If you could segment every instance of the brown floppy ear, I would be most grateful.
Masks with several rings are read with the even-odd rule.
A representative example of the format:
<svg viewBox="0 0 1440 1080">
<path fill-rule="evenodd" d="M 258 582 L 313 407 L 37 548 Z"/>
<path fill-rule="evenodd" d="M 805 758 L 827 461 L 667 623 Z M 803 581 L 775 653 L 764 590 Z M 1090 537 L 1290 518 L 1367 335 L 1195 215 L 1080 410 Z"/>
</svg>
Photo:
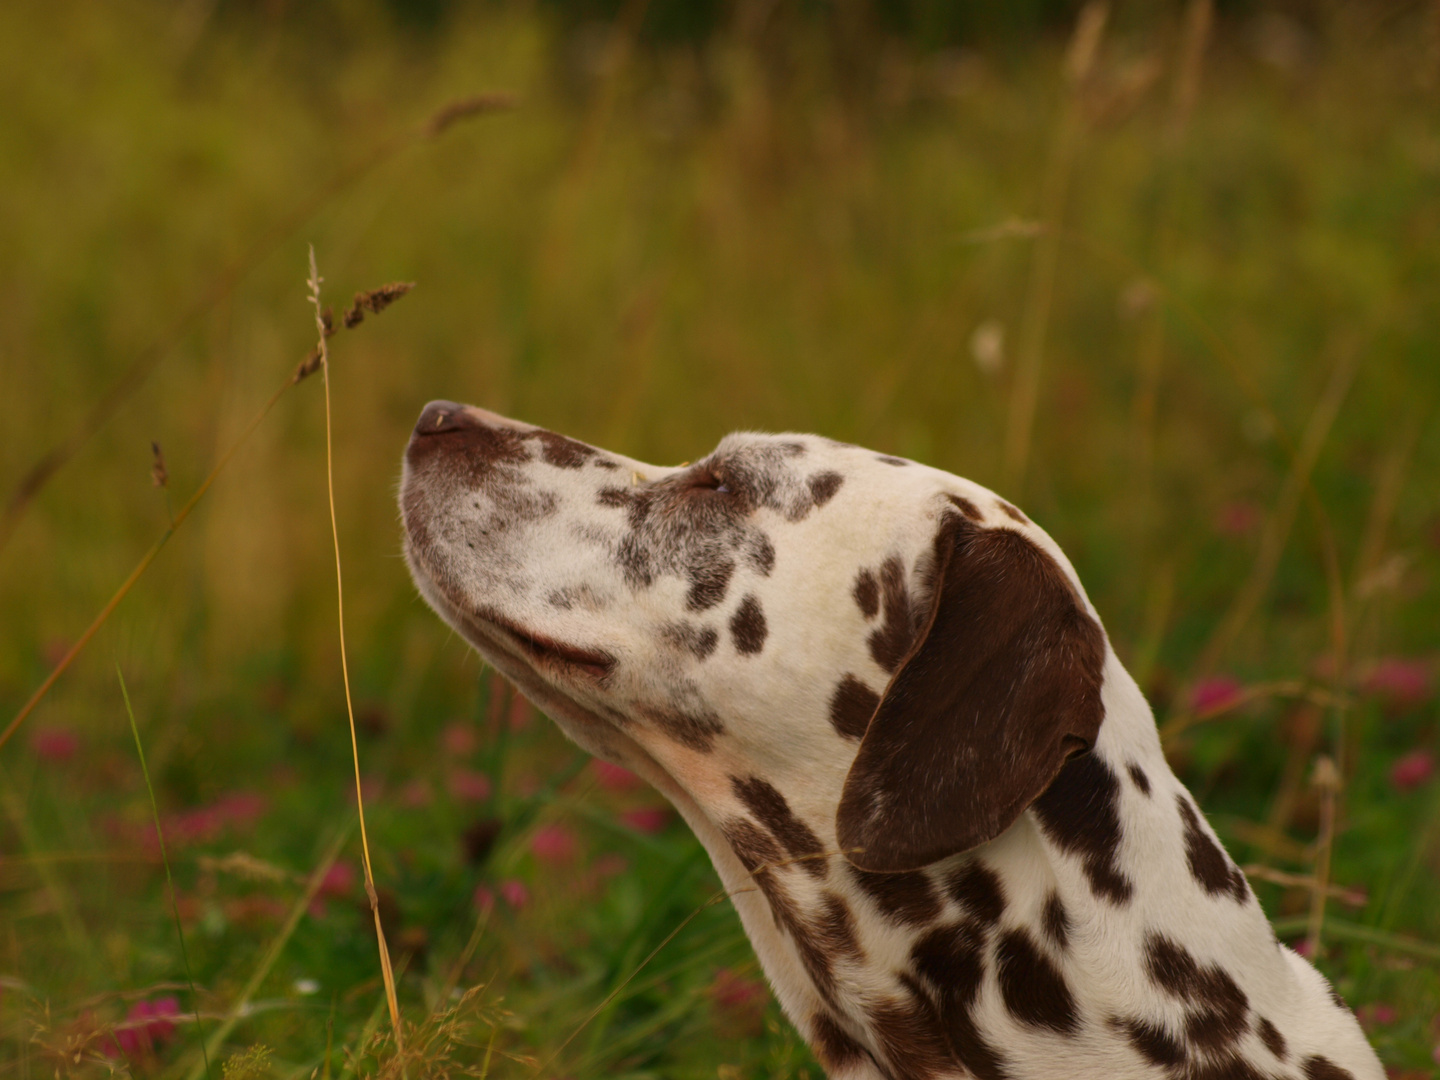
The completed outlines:
<svg viewBox="0 0 1440 1080">
<path fill-rule="evenodd" d="M 837 814 L 837 837 L 852 863 L 865 871 L 911 871 L 995 838 L 1050 785 L 1070 755 L 1093 747 L 1104 714 L 1100 693 L 1105 648 L 1103 631 L 1086 611 L 1056 561 L 1020 533 L 1004 528 L 987 529 L 956 515 L 947 515 L 937 535 L 932 606 L 925 627 L 893 678 L 869 725 L 847 778 Z"/>
</svg>

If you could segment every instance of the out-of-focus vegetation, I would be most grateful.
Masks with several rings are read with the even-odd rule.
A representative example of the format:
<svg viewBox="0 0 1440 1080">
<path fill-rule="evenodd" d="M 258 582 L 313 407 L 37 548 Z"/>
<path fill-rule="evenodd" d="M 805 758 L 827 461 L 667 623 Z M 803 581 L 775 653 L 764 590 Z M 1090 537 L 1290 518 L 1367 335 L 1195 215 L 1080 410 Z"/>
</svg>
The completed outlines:
<svg viewBox="0 0 1440 1080">
<path fill-rule="evenodd" d="M 1354 1006 L 1396 1075 L 1427 1076 L 1440 1052 L 1440 786 L 1434 778 L 1440 525 L 1440 8 L 1423 4 L 1222 10 L 1207 33 L 1189 8 L 1118 7 L 1077 58 L 1070 9 L 1041 7 L 1023 30 L 925 29 L 923 4 L 817 19 L 762 3 L 715 7 L 703 31 L 665 36 L 635 2 L 568 15 L 563 6 L 124 3 L 0 4 L 0 496 L 121 385 L 120 405 L 8 525 L 0 560 L 0 725 L 7 724 L 313 340 L 304 248 L 313 240 L 332 303 L 389 279 L 419 283 L 403 304 L 332 341 L 337 503 L 370 838 L 415 1076 L 461 1063 L 496 1076 L 819 1076 L 772 1001 L 728 905 L 702 906 L 718 886 L 702 851 L 653 794 L 582 758 L 417 601 L 401 560 L 394 488 L 407 431 L 427 398 L 470 400 L 651 461 L 692 460 L 732 427 L 814 430 L 963 473 L 1018 500 L 1070 553 L 1116 646 L 1153 698 L 1175 769 L 1195 791 L 1287 940 L 1304 939 L 1326 795 L 1309 782 L 1322 755 L 1341 775 L 1320 965 Z M 217 1077 L 393 1072 L 373 934 L 359 881 L 350 750 L 340 673 L 318 379 L 289 391 L 79 660 L 0 754 L 0 1076 L 200 1073 L 197 1004 Z M 115 667 L 130 686 L 175 876 L 192 996 Z M 454 98 L 492 89 L 518 94 L 516 110 L 457 123 L 435 138 L 392 142 Z M 170 487 L 152 487 L 150 441 L 164 446 Z M 1037 376 L 1033 432 L 1024 436 L 1026 373 Z"/>
</svg>

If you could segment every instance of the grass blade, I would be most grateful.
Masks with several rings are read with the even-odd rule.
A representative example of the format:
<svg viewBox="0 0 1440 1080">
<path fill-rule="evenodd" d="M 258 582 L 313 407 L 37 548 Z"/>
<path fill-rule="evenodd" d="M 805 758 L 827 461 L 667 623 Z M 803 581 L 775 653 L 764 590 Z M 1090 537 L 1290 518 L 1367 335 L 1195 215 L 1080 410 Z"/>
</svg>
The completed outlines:
<svg viewBox="0 0 1440 1080">
<path fill-rule="evenodd" d="M 309 248 L 309 279 L 310 301 L 314 307 L 318 338 L 319 362 L 324 387 L 327 489 L 335 557 L 340 655 L 354 767 L 358 816 L 361 837 L 365 885 L 374 921 L 386 998 L 398 1056 L 403 1056 L 404 1049 L 394 974 L 380 914 L 365 823 L 357 738 L 344 634 L 343 584 L 333 480 L 332 422 L 331 413 L 327 338 L 331 332 L 328 314 L 321 306 L 320 285 L 323 279 L 319 277 L 313 244 Z"/>
<path fill-rule="evenodd" d="M 292 906 L 281 929 L 270 945 L 257 968 L 231 1007 L 227 1015 L 206 1045 L 207 1056 L 216 1054 L 238 1022 L 248 1013 L 249 1003 L 273 967 L 315 897 L 348 838 L 353 825 L 347 822 L 325 851 L 308 881 L 305 889 Z M 186 1080 L 199 1080 L 206 1075 L 204 1063 L 198 1063 L 187 1075 Z"/>
<path fill-rule="evenodd" d="M 195 1016 L 197 1036 L 200 1040 L 205 1076 L 212 1077 L 208 1051 L 205 1045 L 204 1032 L 198 1005 L 198 995 L 195 985 L 178 908 L 178 899 L 172 876 L 156 800 L 134 714 L 122 670 L 117 662 L 116 671 L 149 798 L 163 865 L 170 894 L 172 910 L 187 980 L 192 997 L 192 1008 Z"/>
</svg>

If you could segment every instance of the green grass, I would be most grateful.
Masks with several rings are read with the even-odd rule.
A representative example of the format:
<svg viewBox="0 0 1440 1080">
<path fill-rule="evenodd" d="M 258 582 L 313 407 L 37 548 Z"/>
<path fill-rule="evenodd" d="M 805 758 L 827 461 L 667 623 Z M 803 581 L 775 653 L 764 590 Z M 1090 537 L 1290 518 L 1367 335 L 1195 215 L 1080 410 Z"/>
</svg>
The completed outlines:
<svg viewBox="0 0 1440 1080">
<path fill-rule="evenodd" d="M 1022 223 L 1041 214 L 1066 89 L 1060 40 L 926 57 L 884 44 L 844 63 L 815 30 L 781 40 L 737 25 L 701 51 L 635 52 L 615 70 L 525 8 L 489 8 L 417 38 L 357 0 L 325 22 L 219 7 L 201 24 L 158 4 L 0 6 L 0 495 L 4 495 L 266 231 L 314 198 L 319 206 L 178 336 L 143 384 L 42 491 L 0 553 L 0 724 L 6 724 L 166 526 L 170 510 L 149 479 L 151 439 L 163 444 L 178 506 L 314 342 L 304 252 L 313 240 L 331 303 L 391 279 L 419 283 L 401 305 L 332 342 L 336 505 L 369 837 L 408 1033 L 404 1060 L 394 1058 L 360 867 L 325 495 L 324 411 L 317 379 L 287 392 L 111 619 L 0 755 L 0 1076 L 204 1074 L 190 1009 L 198 1004 L 217 1075 L 439 1074 L 444 1059 L 495 1077 L 820 1076 L 773 1002 L 744 1000 L 758 967 L 702 851 L 678 821 L 641 832 L 623 815 L 661 806 L 649 791 L 612 791 L 546 720 L 532 716 L 416 598 L 400 557 L 394 481 L 410 424 L 430 397 L 473 401 L 651 461 L 693 460 L 733 427 L 809 430 L 903 454 L 1002 488 L 1063 545 L 1162 720 L 1181 716 L 1201 675 L 1299 685 L 1315 701 L 1337 688 L 1327 655 L 1343 630 L 1342 706 L 1272 695 L 1178 733 L 1167 749 L 1239 861 L 1309 875 L 1320 807 L 1307 778 L 1321 753 L 1345 772 L 1330 878 L 1368 898 L 1335 913 L 1320 965 L 1364 1016 L 1386 1064 L 1425 1076 L 1440 1039 L 1440 784 L 1395 785 L 1395 761 L 1440 746 L 1436 698 L 1440 443 L 1440 66 L 1425 10 L 1380 17 L 1326 8 L 1288 53 L 1270 23 L 1219 22 L 1182 136 L 1169 136 L 1181 25 L 1120 7 L 1084 89 L 1048 309 L 1028 299 L 1037 239 Z M 1039 314 L 1048 315 L 1033 441 L 1023 484 L 1002 480 L 1016 347 Z M 411 145 L 331 195 L 326 185 L 455 96 L 513 90 L 522 105 Z M 165 835 L 197 999 L 192 997 L 115 663 L 124 669 Z M 137 1005 L 172 997 L 182 1013 L 151 1054 L 102 1055 Z M 1293 457 L 1340 364 L 1355 368 L 1302 487 L 1290 480 Z M 1268 536 L 1282 545 L 1252 613 L 1202 670 Z M 1288 938 L 1305 936 L 1308 892 L 1256 879 L 1255 889 Z M 991 319 L 1003 327 L 1007 364 L 990 375 L 971 359 L 972 332 Z M 1154 423 L 1137 421 L 1144 365 L 1158 359 Z M 1413 697 L 1385 684 L 1387 670 L 1421 680 Z"/>
</svg>

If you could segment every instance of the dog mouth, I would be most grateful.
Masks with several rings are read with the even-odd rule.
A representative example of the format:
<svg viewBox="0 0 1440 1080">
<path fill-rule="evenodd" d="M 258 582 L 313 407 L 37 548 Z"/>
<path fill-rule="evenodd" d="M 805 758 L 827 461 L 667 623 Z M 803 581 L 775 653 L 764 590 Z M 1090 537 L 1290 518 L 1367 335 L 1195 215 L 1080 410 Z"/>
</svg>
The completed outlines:
<svg viewBox="0 0 1440 1080">
<path fill-rule="evenodd" d="M 616 664 L 615 658 L 606 652 L 577 646 L 527 629 L 488 610 L 476 613 L 487 624 L 503 632 L 519 647 L 519 651 L 538 669 L 582 674 L 597 681 L 603 680 L 610 675 Z"/>
</svg>

